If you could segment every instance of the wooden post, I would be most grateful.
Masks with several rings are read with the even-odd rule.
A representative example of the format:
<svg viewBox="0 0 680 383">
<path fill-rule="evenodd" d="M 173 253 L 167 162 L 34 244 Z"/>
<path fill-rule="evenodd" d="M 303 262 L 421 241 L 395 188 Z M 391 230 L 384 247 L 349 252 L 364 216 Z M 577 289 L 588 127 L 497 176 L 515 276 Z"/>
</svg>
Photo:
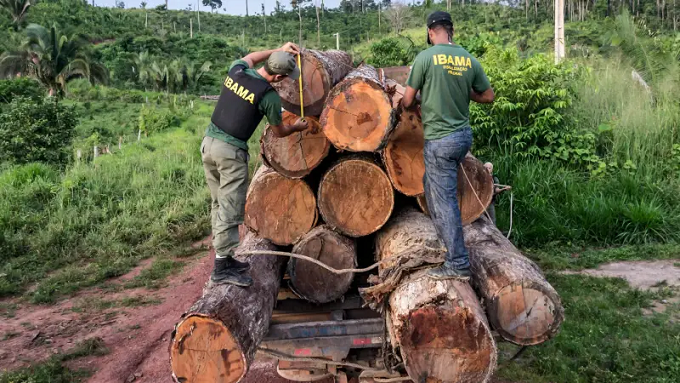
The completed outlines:
<svg viewBox="0 0 680 383">
<path fill-rule="evenodd" d="M 82 157 L 82 151 L 83 150 L 79 149 L 77 151 L 77 160 L 80 161 Z"/>
<path fill-rule="evenodd" d="M 121 136 L 120 135 L 118 145 L 118 149 L 120 150 L 122 149 L 122 145 L 123 137 Z"/>
<path fill-rule="evenodd" d="M 139 142 L 141 139 L 141 129 L 139 129 L 138 132 L 137 141 Z"/>
<path fill-rule="evenodd" d="M 97 158 L 99 155 L 99 147 L 95 145 L 94 148 L 94 158 Z"/>
<path fill-rule="evenodd" d="M 145 29 L 148 29 L 148 12 L 146 12 L 145 21 Z"/>
<path fill-rule="evenodd" d="M 197 15 L 198 27 L 199 33 L 201 30 L 200 13 L 200 4 L 199 0 L 197 0 Z"/>
<path fill-rule="evenodd" d="M 194 19 L 190 18 L 190 38 L 193 38 L 193 20 Z"/>
<path fill-rule="evenodd" d="M 558 64 L 565 58 L 565 48 L 564 25 L 564 0 L 555 0 L 555 63 Z"/>
<path fill-rule="evenodd" d="M 178 32 L 176 30 L 176 23 L 177 22 L 173 21 L 173 27 L 174 33 Z"/>
</svg>

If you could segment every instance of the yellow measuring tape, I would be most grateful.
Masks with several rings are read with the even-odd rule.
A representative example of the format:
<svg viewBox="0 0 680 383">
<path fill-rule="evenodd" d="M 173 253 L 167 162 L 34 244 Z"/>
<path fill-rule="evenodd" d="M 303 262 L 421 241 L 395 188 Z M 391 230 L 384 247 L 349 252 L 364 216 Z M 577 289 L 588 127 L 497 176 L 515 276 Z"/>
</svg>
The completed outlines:
<svg viewBox="0 0 680 383">
<path fill-rule="evenodd" d="M 303 91 L 303 84 L 301 62 L 301 54 L 297 54 L 297 62 L 299 70 L 299 81 L 300 103 L 300 113 L 301 113 L 300 117 L 304 120 L 304 112 Z"/>
</svg>

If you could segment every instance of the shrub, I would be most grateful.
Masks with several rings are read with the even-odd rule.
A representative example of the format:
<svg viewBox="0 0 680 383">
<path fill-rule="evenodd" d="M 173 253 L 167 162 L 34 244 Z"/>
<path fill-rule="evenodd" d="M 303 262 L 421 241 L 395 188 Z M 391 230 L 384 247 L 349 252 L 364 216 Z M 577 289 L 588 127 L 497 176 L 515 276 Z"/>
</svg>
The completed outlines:
<svg viewBox="0 0 680 383">
<path fill-rule="evenodd" d="M 180 119 L 174 114 L 166 110 L 161 110 L 151 107 L 144 106 L 141 110 L 139 116 L 139 130 L 146 135 L 163 131 L 171 127 L 178 126 L 180 125 Z"/>
<path fill-rule="evenodd" d="M 42 162 L 63 165 L 69 161 L 70 155 L 70 145 L 74 136 L 77 123 L 77 117 L 73 108 L 64 106 L 53 101 L 35 101 L 25 98 L 15 98 L 0 115 L 0 162 L 6 161 L 16 163 Z"/>
<path fill-rule="evenodd" d="M 44 97 L 45 91 L 38 82 L 27 78 L 17 78 L 19 79 L 7 80 L 0 80 L 0 104 L 8 104 L 12 102 L 14 98 L 20 97 L 24 97 L 34 101 L 38 101 Z"/>
<path fill-rule="evenodd" d="M 377 67 L 410 65 L 413 61 L 419 50 L 412 41 L 408 40 L 391 37 L 385 38 L 371 45 L 371 56 L 367 60 L 368 63 Z"/>
</svg>

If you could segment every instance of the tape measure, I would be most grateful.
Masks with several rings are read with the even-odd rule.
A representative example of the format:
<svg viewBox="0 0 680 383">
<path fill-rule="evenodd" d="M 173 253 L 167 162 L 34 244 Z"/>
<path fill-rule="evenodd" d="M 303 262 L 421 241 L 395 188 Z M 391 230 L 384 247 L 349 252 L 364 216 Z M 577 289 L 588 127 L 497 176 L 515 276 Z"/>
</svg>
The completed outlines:
<svg viewBox="0 0 680 383">
<path fill-rule="evenodd" d="M 297 56 L 297 62 L 299 70 L 299 81 L 300 103 L 300 116 L 304 121 L 304 111 L 303 90 L 303 85 L 301 61 L 301 55 L 300 52 Z"/>
</svg>

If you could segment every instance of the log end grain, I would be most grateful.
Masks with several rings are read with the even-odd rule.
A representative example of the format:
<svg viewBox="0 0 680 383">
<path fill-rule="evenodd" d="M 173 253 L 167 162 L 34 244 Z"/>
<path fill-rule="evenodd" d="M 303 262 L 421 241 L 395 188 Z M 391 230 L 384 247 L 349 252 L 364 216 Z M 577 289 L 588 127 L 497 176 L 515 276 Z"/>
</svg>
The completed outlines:
<svg viewBox="0 0 680 383">
<path fill-rule="evenodd" d="M 475 383 L 488 381 L 496 365 L 497 349 L 490 329 L 474 291 L 467 283 L 453 280 L 443 281 L 436 281 L 428 277 L 421 271 L 409 277 L 393 292 L 390 299 L 391 331 L 398 343 L 409 376 L 415 381 L 440 382 L 464 382 Z"/>
<path fill-rule="evenodd" d="M 481 161 L 470 155 L 467 155 L 459 167 L 458 176 L 458 184 L 457 193 L 461 217 L 463 225 L 467 225 L 473 222 L 484 213 L 492 201 L 494 190 L 493 178 L 484 167 Z M 417 199 L 418 204 L 423 212 L 427 215 L 429 215 L 426 199 L 424 195 L 419 195 Z"/>
<path fill-rule="evenodd" d="M 351 73 L 331 91 L 326 102 L 326 106 L 321 116 L 321 124 L 325 135 L 337 149 L 358 152 L 373 152 L 383 148 L 396 123 L 396 114 L 392 106 L 392 101 L 377 78 L 377 72 L 371 66 L 361 66 Z"/>
<path fill-rule="evenodd" d="M 287 178 L 265 167 L 261 167 L 253 177 L 248 193 L 245 209 L 245 225 L 262 237 L 267 239 L 278 245 L 289 245 L 295 242 L 315 226 L 317 218 L 316 199 L 312 190 L 304 181 L 300 180 Z"/>
<path fill-rule="evenodd" d="M 315 264 L 295 258 L 291 258 L 288 264 L 291 288 L 300 297 L 319 304 L 333 301 L 342 297 L 349 288 L 353 280 L 353 273 L 335 274 Z M 306 255 L 318 260 L 327 265 L 336 269 L 348 269 L 356 267 L 356 246 L 353 240 L 342 235 L 325 226 L 318 226 L 302 238 L 293 248 L 294 253 Z"/>
<path fill-rule="evenodd" d="M 408 196 L 416 196 L 424 193 L 423 182 L 423 178 L 425 171 L 425 167 L 423 155 L 424 143 L 424 136 L 422 122 L 415 112 L 406 110 L 401 113 L 400 119 L 383 152 L 383 158 L 388 175 L 394 186 L 398 191 Z"/>
<path fill-rule="evenodd" d="M 318 193 L 319 209 L 326 223 L 346 235 L 353 237 L 359 237 L 368 235 L 380 229 L 388 220 L 394 207 L 394 193 L 391 182 L 384 171 L 373 161 L 356 157 L 347 157 L 332 166 L 323 176 L 320 184 Z"/>
<path fill-rule="evenodd" d="M 245 374 L 247 370 L 245 356 L 227 327 L 218 320 L 194 315 L 186 318 L 177 325 L 175 336 L 171 346 L 171 364 L 174 377 L 178 382 L 189 383 L 215 382 L 224 383 L 238 382 Z"/>
<path fill-rule="evenodd" d="M 543 285 L 526 281 L 519 281 L 502 288 L 491 301 L 488 305 L 489 319 L 493 328 L 505 339 L 519 345 L 529 346 L 543 343 L 555 335 L 563 319 L 563 315 L 560 302 L 555 301 L 554 291 L 548 291 Z"/>
<path fill-rule="evenodd" d="M 322 162 L 329 152 L 330 144 L 321 130 L 318 119 L 314 117 L 305 117 L 309 124 L 309 128 L 302 132 L 297 132 L 283 138 L 275 137 L 270 127 L 266 127 L 260 141 L 261 153 L 267 165 L 286 177 L 293 178 L 301 178 L 307 175 Z M 283 114 L 283 124 L 291 126 L 299 117 L 285 110 Z"/>
</svg>

